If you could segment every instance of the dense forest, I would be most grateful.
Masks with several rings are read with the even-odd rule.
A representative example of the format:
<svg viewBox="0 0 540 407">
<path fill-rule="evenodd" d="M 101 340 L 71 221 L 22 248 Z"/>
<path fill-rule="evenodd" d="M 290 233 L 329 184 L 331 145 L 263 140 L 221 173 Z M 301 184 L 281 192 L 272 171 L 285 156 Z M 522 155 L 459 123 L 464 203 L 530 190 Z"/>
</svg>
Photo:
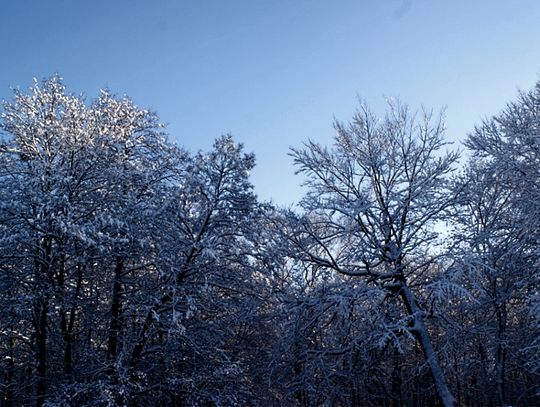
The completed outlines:
<svg viewBox="0 0 540 407">
<path fill-rule="evenodd" d="M 0 119 L 0 406 L 306 406 L 337 407 L 372 406 L 540 406 L 540 83 L 531 91 L 521 93 L 499 113 L 477 125 L 458 148 L 446 142 L 444 116 L 428 111 L 412 111 L 400 102 L 389 102 L 385 115 L 378 117 L 362 102 L 350 122 L 334 122 L 334 144 L 326 147 L 310 140 L 290 153 L 305 185 L 306 194 L 295 209 L 258 201 L 248 177 L 256 159 L 230 136 L 218 137 L 209 152 L 190 153 L 169 140 L 156 114 L 103 90 L 93 102 L 68 92 L 59 76 L 35 83 L 28 92 L 16 90 L 11 101 L 4 102 Z"/>
</svg>

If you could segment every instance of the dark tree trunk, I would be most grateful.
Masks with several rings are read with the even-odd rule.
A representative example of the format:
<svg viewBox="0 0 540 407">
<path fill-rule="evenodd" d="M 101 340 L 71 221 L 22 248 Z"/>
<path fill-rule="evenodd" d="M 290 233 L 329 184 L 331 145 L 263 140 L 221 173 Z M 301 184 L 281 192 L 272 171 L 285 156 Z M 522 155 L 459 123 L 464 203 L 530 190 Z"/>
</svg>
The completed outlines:
<svg viewBox="0 0 540 407">
<path fill-rule="evenodd" d="M 36 337 L 37 367 L 36 406 L 40 407 L 44 405 L 46 397 L 47 383 L 47 327 L 49 307 L 49 290 L 53 283 L 53 277 L 51 273 L 53 239 L 48 237 L 37 243 L 36 251 L 35 269 L 36 273 L 35 277 L 38 284 L 38 297 L 34 306 L 34 324 Z"/>
<path fill-rule="evenodd" d="M 495 359 L 496 380 L 498 404 L 501 406 L 506 406 L 505 381 L 506 350 L 504 342 L 505 341 L 506 321 L 506 308 L 504 304 L 502 304 L 497 312 L 498 325 L 497 340 Z"/>
<path fill-rule="evenodd" d="M 47 358 L 47 328 L 48 306 L 48 300 L 41 300 L 36 307 L 37 327 L 38 325 L 37 334 L 37 396 L 36 407 L 42 407 L 45 401 L 46 391 Z"/>
<path fill-rule="evenodd" d="M 4 383 L 4 401 L 5 401 L 4 405 L 7 407 L 13 406 L 14 396 L 14 375 L 15 369 L 14 352 L 15 340 L 11 334 L 8 341 L 9 353 L 8 353 L 9 357 L 6 364 L 6 369 Z M 13 328 L 11 330 L 13 333 Z"/>
<path fill-rule="evenodd" d="M 393 407 L 403 407 L 402 388 L 401 369 L 400 364 L 400 360 L 399 353 L 395 350 L 393 357 L 394 361 L 394 365 L 392 369 L 391 379 L 392 383 L 391 387 L 392 391 Z"/>
<path fill-rule="evenodd" d="M 118 353 L 120 345 L 119 336 L 121 325 L 122 303 L 122 277 L 124 270 L 124 262 L 122 258 L 118 257 L 116 260 L 112 292 L 111 307 L 111 316 L 109 329 L 107 353 L 107 359 L 110 361 L 114 361 Z"/>
</svg>

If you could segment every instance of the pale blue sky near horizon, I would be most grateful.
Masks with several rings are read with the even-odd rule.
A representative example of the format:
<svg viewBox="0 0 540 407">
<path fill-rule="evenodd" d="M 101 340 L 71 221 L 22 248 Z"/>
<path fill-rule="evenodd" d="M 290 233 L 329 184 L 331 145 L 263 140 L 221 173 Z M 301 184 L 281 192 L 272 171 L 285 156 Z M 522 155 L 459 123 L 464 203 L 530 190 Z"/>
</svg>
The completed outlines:
<svg viewBox="0 0 540 407">
<path fill-rule="evenodd" d="M 118 95 L 128 94 L 139 106 L 157 110 L 172 140 L 192 151 L 208 149 L 219 134 L 230 133 L 258 158 L 252 180 L 261 199 L 287 205 L 300 200 L 302 176 L 295 176 L 289 149 L 310 138 L 331 145 L 333 134 L 333 117 L 346 122 L 357 107 L 357 95 L 365 100 L 376 113 L 384 114 L 385 97 L 397 97 L 415 109 L 423 106 L 437 110 L 446 106 L 448 140 L 459 142 L 484 118 L 497 113 L 522 89 L 532 89 L 540 74 L 540 2 L 531 0 L 502 1 L 356 0 L 317 1 L 313 0 L 175 1 L 110 0 L 80 1 L 56 0 L 0 0 L 0 99 L 11 99 L 11 87 L 29 88 L 34 77 L 40 79 L 58 72 L 64 79 L 69 91 L 86 94 L 91 101 L 105 86 Z"/>
</svg>

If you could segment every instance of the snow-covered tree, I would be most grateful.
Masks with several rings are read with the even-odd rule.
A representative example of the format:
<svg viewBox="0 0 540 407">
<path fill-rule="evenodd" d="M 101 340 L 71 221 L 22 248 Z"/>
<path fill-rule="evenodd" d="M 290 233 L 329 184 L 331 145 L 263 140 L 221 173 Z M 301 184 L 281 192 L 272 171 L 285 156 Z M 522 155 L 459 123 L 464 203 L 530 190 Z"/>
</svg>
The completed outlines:
<svg viewBox="0 0 540 407">
<path fill-rule="evenodd" d="M 101 324 L 95 327 L 95 312 L 103 312 L 104 291 L 112 289 L 107 351 L 110 359 L 115 357 L 119 343 L 120 306 L 118 302 L 123 276 L 138 270 L 150 271 L 152 260 L 152 223 L 158 221 L 156 214 L 166 193 L 164 189 L 174 174 L 179 153 L 173 146 L 167 144 L 156 116 L 150 112 L 139 109 L 128 99 L 116 99 L 105 91 L 92 105 L 87 105 L 82 97 L 66 93 L 62 80 L 56 76 L 40 83 L 36 81 L 28 95 L 16 90 L 13 102 L 5 103 L 0 125 L 5 135 L 0 154 L 2 203 L 1 211 L 2 239 L 6 255 L 2 257 L 3 265 L 22 284 L 20 293 L 24 298 L 22 307 L 27 309 L 25 317 L 33 326 L 32 341 L 36 350 L 36 362 L 26 361 L 28 368 L 35 364 L 37 406 L 45 402 L 48 378 L 57 372 L 49 372 L 61 352 L 63 378 L 69 382 L 86 372 L 76 372 L 74 357 L 84 358 L 89 355 L 73 348 L 74 342 L 80 335 L 83 324 L 87 324 L 89 340 L 99 339 Z"/>
<path fill-rule="evenodd" d="M 296 233 L 291 238 L 296 244 L 300 258 L 320 268 L 357 278 L 386 290 L 390 298 L 399 298 L 405 315 L 392 331 L 396 336 L 406 334 L 415 338 L 424 355 L 434 381 L 437 393 L 445 406 L 455 405 L 454 398 L 449 390 L 426 324 L 427 309 L 422 302 L 422 290 L 431 279 L 430 270 L 437 256 L 435 244 L 437 234 L 434 229 L 453 200 L 447 181 L 457 159 L 457 153 L 443 153 L 444 122 L 442 117 L 424 113 L 418 117 L 400 103 L 391 103 L 384 119 L 379 120 L 363 104 L 348 125 L 337 123 L 334 148 L 329 149 L 309 140 L 304 149 L 294 149 L 292 154 L 300 172 L 306 174 L 308 191 L 301 204 L 306 213 L 298 225 Z"/>
<path fill-rule="evenodd" d="M 465 143 L 471 151 L 474 160 L 483 164 L 472 166 L 465 181 L 469 188 L 468 200 L 469 210 L 464 212 L 473 218 L 462 223 L 470 231 L 467 235 L 471 250 L 469 270 L 476 272 L 475 287 L 481 286 L 482 297 L 490 304 L 491 310 L 483 316 L 492 315 L 494 319 L 484 318 L 481 323 L 491 324 L 492 330 L 488 335 L 495 343 L 494 370 L 499 402 L 503 403 L 530 396 L 529 391 L 524 395 L 516 380 L 509 383 L 508 377 L 521 376 L 524 384 L 531 379 L 527 375 L 539 375 L 538 327 L 534 322 L 536 317 L 538 277 L 540 224 L 538 220 L 540 191 L 538 187 L 540 155 L 540 82 L 531 91 L 523 92 L 499 114 L 486 120 L 469 135 Z"/>
</svg>

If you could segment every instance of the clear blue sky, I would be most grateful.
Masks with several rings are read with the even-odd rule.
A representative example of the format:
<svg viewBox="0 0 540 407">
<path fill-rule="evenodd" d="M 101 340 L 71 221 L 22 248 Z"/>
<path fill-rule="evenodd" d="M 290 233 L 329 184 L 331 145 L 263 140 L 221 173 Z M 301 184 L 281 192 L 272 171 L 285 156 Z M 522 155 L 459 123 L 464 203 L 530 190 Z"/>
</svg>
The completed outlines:
<svg viewBox="0 0 540 407">
<path fill-rule="evenodd" d="M 425 0 L 347 0 L 343 1 L 271 0 L 160 1 L 114 0 L 75 1 L 71 0 L 1 0 L 0 5 L 0 99 L 10 99 L 12 87 L 28 88 L 33 77 L 42 78 L 59 71 L 71 92 L 83 92 L 93 99 L 104 86 L 120 95 L 127 94 L 140 106 L 156 110 L 168 127 L 170 137 L 191 150 L 208 149 L 216 136 L 230 132 L 250 150 L 256 153 L 258 164 L 252 178 L 260 198 L 287 204 L 299 199 L 301 177 L 295 176 L 288 149 L 310 138 L 329 144 L 333 135 L 332 119 L 348 120 L 356 107 L 356 94 L 365 99 L 378 113 L 384 110 L 384 96 L 398 97 L 414 107 L 447 107 L 448 138 L 459 142 L 482 118 L 496 113 L 515 96 L 518 88 L 528 89 L 534 85 L 540 72 L 540 0 L 447 1 Z"/>
</svg>

